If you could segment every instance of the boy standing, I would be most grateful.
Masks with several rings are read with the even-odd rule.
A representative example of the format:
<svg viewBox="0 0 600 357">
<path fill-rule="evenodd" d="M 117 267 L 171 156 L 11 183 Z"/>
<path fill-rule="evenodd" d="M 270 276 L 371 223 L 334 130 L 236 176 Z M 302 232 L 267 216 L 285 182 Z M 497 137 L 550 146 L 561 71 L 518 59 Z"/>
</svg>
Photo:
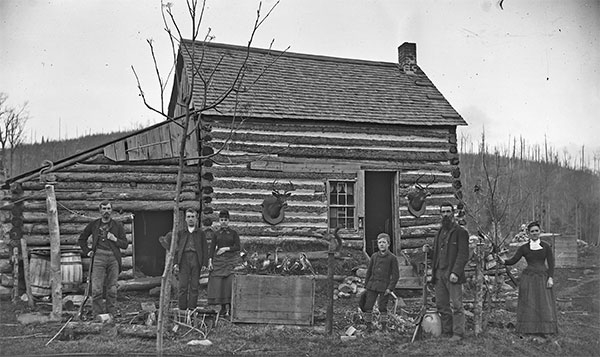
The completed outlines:
<svg viewBox="0 0 600 357">
<path fill-rule="evenodd" d="M 378 252 L 373 253 L 370 260 L 365 279 L 366 295 L 365 303 L 363 309 L 365 313 L 365 319 L 367 323 L 367 332 L 373 331 L 372 320 L 372 310 L 376 300 L 378 301 L 379 310 L 381 314 L 382 330 L 386 332 L 387 326 L 387 305 L 390 295 L 393 291 L 399 278 L 399 270 L 396 256 L 388 250 L 390 243 L 390 236 L 385 233 L 380 233 L 377 237 Z"/>
</svg>

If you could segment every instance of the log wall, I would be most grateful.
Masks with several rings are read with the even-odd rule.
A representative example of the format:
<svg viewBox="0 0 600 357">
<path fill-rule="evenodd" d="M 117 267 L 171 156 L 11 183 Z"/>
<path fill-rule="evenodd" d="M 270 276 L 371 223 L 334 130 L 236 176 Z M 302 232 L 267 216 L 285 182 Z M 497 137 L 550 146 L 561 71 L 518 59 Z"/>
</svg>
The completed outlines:
<svg viewBox="0 0 600 357">
<path fill-rule="evenodd" d="M 336 122 L 310 123 L 246 120 L 231 135 L 231 122 L 208 118 L 212 125 L 210 145 L 217 154 L 212 167 L 202 169 L 209 172 L 214 179 L 210 184 L 214 191 L 209 207 L 209 217 L 216 220 L 219 209 L 228 209 L 232 216 L 231 225 L 239 231 L 242 238 L 251 241 L 317 241 L 328 230 L 326 180 L 358 180 L 362 172 L 373 170 L 397 171 L 399 203 L 398 213 L 402 246 L 408 248 L 420 246 L 427 240 L 431 240 L 439 224 L 439 203 L 449 200 L 455 202 L 455 195 L 460 185 L 455 127 L 416 127 L 381 125 L 361 125 Z M 286 219 L 273 227 L 262 220 L 261 203 L 270 196 L 274 179 L 281 191 L 291 181 L 296 189 L 287 201 Z M 428 207 L 424 215 L 416 219 L 408 212 L 406 195 L 417 179 L 424 176 L 423 182 L 434 174 L 437 181 L 428 188 L 432 195 L 427 199 Z M 364 231 L 342 231 L 341 235 L 351 246 L 363 248 Z"/>
<path fill-rule="evenodd" d="M 202 153 L 218 153 L 200 165 L 190 165 L 185 169 L 181 208 L 200 209 L 204 219 L 217 220 L 219 210 L 228 209 L 231 214 L 231 224 L 240 234 L 242 243 L 280 244 L 286 242 L 320 244 L 326 247 L 326 242 L 321 239 L 328 230 L 328 209 L 326 188 L 328 180 L 354 180 L 358 191 L 365 189 L 360 185 L 366 171 L 397 171 L 397 226 L 402 248 L 415 248 L 432 239 L 439 224 L 439 203 L 448 200 L 454 201 L 461 186 L 455 127 L 419 127 L 331 122 L 293 122 L 282 120 L 247 120 L 237 124 L 232 136 L 231 121 L 213 117 L 203 117 L 200 147 Z M 2 192 L 0 262 L 8 261 L 10 253 L 9 241 L 24 237 L 30 247 L 49 246 L 44 185 L 51 182 L 55 187 L 61 234 L 61 245 L 75 245 L 79 234 L 88 222 L 98 217 L 98 204 L 104 200 L 111 200 L 115 216 L 125 224 L 128 240 L 132 242 L 132 214 L 141 211 L 172 211 L 177 173 L 177 158 L 165 158 L 154 161 L 112 161 L 99 151 L 56 170 L 22 180 Z M 262 218 L 261 205 L 264 199 L 270 196 L 275 179 L 277 189 L 283 191 L 288 182 L 293 183 L 295 189 L 287 202 L 286 219 L 276 226 L 265 223 Z M 427 188 L 432 194 L 427 200 L 427 209 L 421 217 L 415 218 L 408 213 L 406 194 L 420 176 L 428 183 L 430 175 L 435 175 L 436 181 Z M 364 232 L 360 230 L 342 230 L 341 235 L 350 247 L 364 249 Z M 127 270 L 132 266 L 132 246 L 123 252 Z M 7 266 L 0 264 L 1 272 L 6 273 Z M 123 276 L 132 276 L 130 269 Z"/>
<path fill-rule="evenodd" d="M 122 250 L 123 271 L 120 278 L 133 278 L 133 221 L 135 212 L 152 211 L 163 211 L 172 212 L 175 195 L 174 191 L 178 167 L 176 160 L 162 160 L 160 164 L 148 162 L 144 163 L 113 162 L 102 155 L 94 155 L 64 168 L 23 182 L 14 183 L 11 190 L 4 190 L 0 212 L 2 237 L 0 241 L 0 271 L 6 273 L 13 269 L 8 263 L 10 251 L 21 236 L 25 238 L 30 249 L 39 249 L 50 245 L 46 206 L 45 185 L 49 183 L 54 185 L 57 203 L 61 246 L 71 247 L 76 246 L 79 235 L 88 223 L 99 217 L 99 203 L 105 200 L 111 201 L 113 209 L 113 218 L 123 223 L 129 245 L 127 249 Z M 198 175 L 195 167 L 186 167 L 180 207 L 198 209 Z M 84 266 L 89 263 L 84 259 Z"/>
</svg>

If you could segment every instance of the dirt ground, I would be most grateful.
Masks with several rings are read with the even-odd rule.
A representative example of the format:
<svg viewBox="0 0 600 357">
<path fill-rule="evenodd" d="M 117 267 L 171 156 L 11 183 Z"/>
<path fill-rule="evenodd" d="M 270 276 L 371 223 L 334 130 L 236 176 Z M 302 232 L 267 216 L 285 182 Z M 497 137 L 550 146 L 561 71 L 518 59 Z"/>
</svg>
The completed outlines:
<svg viewBox="0 0 600 357">
<path fill-rule="evenodd" d="M 467 318 L 467 337 L 457 344 L 444 339 L 425 339 L 412 342 L 413 325 L 396 323 L 392 332 L 361 333 L 364 327 L 357 312 L 357 296 L 335 300 L 333 334 L 329 335 L 325 332 L 326 298 L 324 281 L 317 281 L 314 316 L 314 326 L 307 327 L 259 324 L 235 324 L 221 319 L 217 326 L 206 330 L 212 346 L 186 345 L 188 341 L 203 339 L 200 333 L 183 328 L 176 332 L 169 330 L 164 339 L 165 355 L 259 355 L 352 356 L 375 355 L 473 356 L 477 355 L 496 356 L 597 356 L 600 349 L 600 247 L 580 249 L 578 266 L 556 269 L 555 280 L 560 334 L 542 340 L 516 334 L 514 330 L 515 314 L 508 305 L 498 304 L 486 312 L 487 321 L 484 332 L 478 336 L 474 335 L 472 317 Z M 69 340 L 61 333 L 50 344 L 46 345 L 70 317 L 66 314 L 62 321 L 23 325 L 16 319 L 21 314 L 31 312 L 26 303 L 0 301 L 0 354 L 7 356 L 32 355 L 156 355 L 156 340 L 150 339 L 117 336 L 113 325 L 109 325 L 98 334 L 79 335 Z M 158 302 L 158 297 L 150 297 L 145 291 L 119 293 L 120 316 L 115 319 L 118 324 L 130 323 L 143 302 Z M 407 322 L 420 307 L 420 291 L 396 291 L 408 304 L 397 314 Z M 350 326 L 357 328 L 356 338 L 344 341 L 340 338 Z M 51 309 L 50 303 L 39 303 L 33 311 L 48 315 Z M 353 264 L 349 263 L 340 268 L 348 268 Z"/>
</svg>

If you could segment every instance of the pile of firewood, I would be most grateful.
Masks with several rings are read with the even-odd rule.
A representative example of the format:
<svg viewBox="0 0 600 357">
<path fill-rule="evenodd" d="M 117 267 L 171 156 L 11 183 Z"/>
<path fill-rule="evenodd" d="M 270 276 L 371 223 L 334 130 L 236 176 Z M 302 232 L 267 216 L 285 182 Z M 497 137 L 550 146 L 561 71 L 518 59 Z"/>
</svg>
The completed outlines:
<svg viewBox="0 0 600 357">
<path fill-rule="evenodd" d="M 334 299 L 343 298 L 349 298 L 353 296 L 358 296 L 366 290 L 364 286 L 364 278 L 357 276 L 347 276 L 334 290 Z"/>
</svg>

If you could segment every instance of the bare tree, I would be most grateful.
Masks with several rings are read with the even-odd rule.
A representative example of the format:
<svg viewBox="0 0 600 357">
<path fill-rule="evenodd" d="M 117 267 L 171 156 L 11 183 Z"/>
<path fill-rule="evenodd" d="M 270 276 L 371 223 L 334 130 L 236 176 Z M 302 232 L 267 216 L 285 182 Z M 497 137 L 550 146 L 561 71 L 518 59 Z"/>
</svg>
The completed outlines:
<svg viewBox="0 0 600 357">
<path fill-rule="evenodd" d="M 157 324 L 157 354 L 162 356 L 163 346 L 164 322 L 170 297 L 172 268 L 175 248 L 177 244 L 179 225 L 179 206 L 187 139 L 195 132 L 201 137 L 203 124 L 202 113 L 210 109 L 215 109 L 228 98 L 233 98 L 235 102 L 231 125 L 231 134 L 235 130 L 238 120 L 238 98 L 241 93 L 250 90 L 268 68 L 267 66 L 250 77 L 247 64 L 250 57 L 250 48 L 256 32 L 278 4 L 273 5 L 265 15 L 261 14 L 261 3 L 258 7 L 255 22 L 248 41 L 246 55 L 242 63 L 238 66 L 234 79 L 219 91 L 213 85 L 213 78 L 222 64 L 223 58 L 211 63 L 204 60 L 205 44 L 213 39 L 210 28 L 202 38 L 201 46 L 190 45 L 184 39 L 183 31 L 173 15 L 171 3 L 163 3 L 161 8 L 162 18 L 172 49 L 173 64 L 164 77 L 159 68 L 153 41 L 147 39 L 160 91 L 160 102 L 158 106 L 151 105 L 147 99 L 138 75 L 132 65 L 132 69 L 137 81 L 139 92 L 145 106 L 152 111 L 181 126 L 183 133 L 179 148 L 179 167 L 176 188 L 171 246 L 165 257 L 165 268 L 162 274 L 159 313 Z M 175 69 L 179 56 L 186 56 L 190 62 L 188 70 L 191 74 L 188 85 L 189 90 L 176 105 L 184 115 L 177 117 L 169 115 L 165 110 L 165 104 L 167 84 Z M 204 19 L 207 0 L 187 0 L 187 13 L 191 21 L 189 40 L 195 43 L 201 36 L 199 32 Z M 200 162 L 217 154 L 227 145 L 228 139 L 221 147 L 206 156 L 198 156 Z M 193 93 L 197 87 L 201 88 L 200 93 Z M 201 104 L 192 99 L 201 97 Z M 189 125 L 194 120 L 196 125 Z M 273 63 L 279 57 L 275 56 Z"/>
<path fill-rule="evenodd" d="M 1 158 L 0 166 L 4 177 L 8 177 L 13 174 L 14 158 L 15 152 L 22 143 L 25 137 L 25 127 L 26 123 L 29 119 L 29 113 L 27 110 L 27 101 L 21 107 L 9 107 L 6 103 L 9 96 L 5 93 L 0 93 L 0 142 Z M 7 161 L 7 148 L 9 152 L 9 157 Z"/>
</svg>

